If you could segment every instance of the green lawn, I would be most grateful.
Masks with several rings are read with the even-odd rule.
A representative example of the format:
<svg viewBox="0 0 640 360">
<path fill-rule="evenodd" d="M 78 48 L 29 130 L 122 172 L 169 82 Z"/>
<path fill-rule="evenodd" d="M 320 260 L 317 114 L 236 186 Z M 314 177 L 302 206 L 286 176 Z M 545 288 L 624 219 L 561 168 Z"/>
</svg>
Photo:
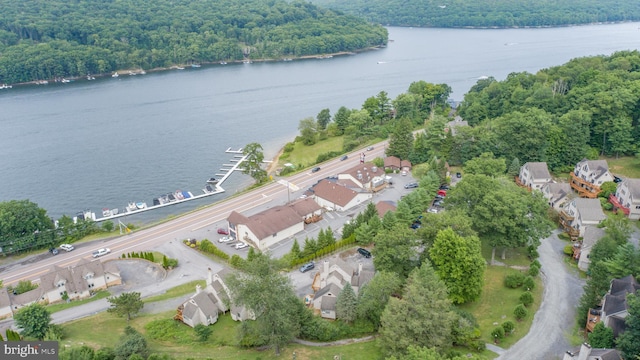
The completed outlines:
<svg viewBox="0 0 640 360">
<path fill-rule="evenodd" d="M 205 280 L 196 280 L 175 287 L 168 290 L 165 293 L 143 299 L 145 303 L 161 301 L 195 293 L 195 289 L 198 284 L 203 288 L 207 285 Z"/>
<path fill-rule="evenodd" d="M 531 262 L 528 258 L 526 248 L 522 247 L 523 248 L 507 248 L 505 254 L 505 260 L 501 259 L 502 253 L 502 248 L 497 248 L 495 255 L 495 261 L 506 264 L 508 266 L 524 266 L 528 267 Z M 483 257 L 490 263 L 492 250 L 491 246 L 486 243 L 488 242 L 481 242 L 481 249 Z"/>
<path fill-rule="evenodd" d="M 59 303 L 48 305 L 46 307 L 49 312 L 52 313 L 58 312 L 66 309 L 81 305 L 101 299 L 105 298 L 110 296 L 110 293 L 106 290 L 100 290 L 95 294 L 91 297 L 86 299 L 72 301 L 68 303 Z"/>
<path fill-rule="evenodd" d="M 610 170 L 613 174 L 627 177 L 636 178 L 640 178 L 640 157 L 631 157 L 609 158 L 604 158 L 600 158 L 606 160 L 608 164 Z"/>
<path fill-rule="evenodd" d="M 291 359 L 295 350 L 297 359 L 332 359 L 337 354 L 343 359 L 381 359 L 382 355 L 374 341 L 340 346 L 320 347 L 313 347 L 291 344 L 284 348 L 280 357 L 276 357 L 272 350 L 260 351 L 235 347 L 236 331 L 240 323 L 232 321 L 229 315 L 221 316 L 216 324 L 211 326 L 213 333 L 207 342 L 201 344 L 195 340 L 193 329 L 181 323 L 172 324 L 167 327 L 167 337 L 175 339 L 179 341 L 162 341 L 151 339 L 145 329 L 145 325 L 155 320 L 168 321 L 176 312 L 171 311 L 157 314 L 142 315 L 131 320 L 131 325 L 139 331 L 144 334 L 153 352 L 169 354 L 177 359 L 184 359 L 188 358 L 201 359 L 207 358 L 249 360 Z M 67 323 L 63 325 L 65 336 L 61 343 L 61 347 L 86 345 L 96 348 L 107 346 L 111 347 L 115 346 L 126 325 L 126 320 L 109 313 L 105 312 L 93 316 Z M 94 329 L 101 329 L 97 333 Z"/>
<path fill-rule="evenodd" d="M 536 287 L 532 292 L 534 296 L 534 303 L 528 308 L 529 314 L 523 321 L 519 322 L 515 319 L 513 312 L 514 308 L 520 303 L 519 298 L 524 291 L 522 288 L 516 289 L 511 289 L 504 286 L 504 277 L 509 273 L 517 271 L 503 266 L 488 266 L 485 272 L 485 282 L 482 295 L 477 301 L 459 306 L 463 309 L 469 311 L 474 314 L 480 326 L 481 332 L 481 338 L 486 342 L 493 342 L 491 335 L 491 331 L 499 325 L 508 320 L 512 321 L 516 325 L 514 333 L 506 337 L 500 341 L 499 346 L 504 348 L 508 348 L 514 344 L 521 338 L 527 334 L 532 323 L 534 315 L 541 303 L 543 290 L 541 278 L 536 278 Z"/>
<path fill-rule="evenodd" d="M 308 167 L 315 164 L 318 155 L 332 151 L 341 151 L 343 144 L 343 137 L 332 137 L 317 143 L 311 146 L 305 146 L 300 142 L 296 142 L 294 149 L 291 153 L 281 155 L 279 159 L 279 165 L 281 166 L 286 163 L 291 163 L 302 168 Z"/>
</svg>

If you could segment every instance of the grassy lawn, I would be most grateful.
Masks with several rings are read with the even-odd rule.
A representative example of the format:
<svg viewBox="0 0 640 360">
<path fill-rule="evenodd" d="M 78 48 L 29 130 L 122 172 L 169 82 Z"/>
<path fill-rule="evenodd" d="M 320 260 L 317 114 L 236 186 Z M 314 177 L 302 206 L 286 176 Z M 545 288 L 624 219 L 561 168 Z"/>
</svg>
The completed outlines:
<svg viewBox="0 0 640 360">
<path fill-rule="evenodd" d="M 105 290 L 101 290 L 91 297 L 86 299 L 72 301 L 68 303 L 59 303 L 48 305 L 46 307 L 49 312 L 52 313 L 58 312 L 66 309 L 81 305 L 101 299 L 111 296 L 109 292 Z"/>
<path fill-rule="evenodd" d="M 213 332 L 208 341 L 204 343 L 197 342 L 193 329 L 181 323 L 170 321 L 175 312 L 171 311 L 157 314 L 143 315 L 132 319 L 131 325 L 139 331 L 146 337 L 150 347 L 153 352 L 169 354 L 177 359 L 193 358 L 198 359 L 227 359 L 252 360 L 287 359 L 292 358 L 294 350 L 298 359 L 331 359 L 336 355 L 340 355 L 344 359 L 381 359 L 382 357 L 375 341 L 341 346 L 321 347 L 309 347 L 295 344 L 291 344 L 283 349 L 280 357 L 276 357 L 272 350 L 260 351 L 235 347 L 237 329 L 240 323 L 232 321 L 229 315 L 221 316 L 216 324 L 211 326 Z M 126 319 L 104 312 L 91 317 L 64 324 L 65 337 L 61 342 L 61 347 L 87 345 L 96 348 L 107 346 L 112 347 L 116 345 L 126 325 Z M 150 338 L 145 326 L 154 321 L 160 321 L 162 325 L 164 339 L 168 338 L 173 340 L 156 340 Z M 96 327 L 102 330 L 95 333 Z"/>
<path fill-rule="evenodd" d="M 600 158 L 606 160 L 609 166 L 609 170 L 613 173 L 617 175 L 634 178 L 640 178 L 640 157 L 622 157 L 618 158 Z"/>
<path fill-rule="evenodd" d="M 488 266 L 485 273 L 485 282 L 482 295 L 478 301 L 460 306 L 463 309 L 469 311 L 474 314 L 480 326 L 481 332 L 481 338 L 487 343 L 493 342 L 491 335 L 491 331 L 496 327 L 508 320 L 512 321 L 515 325 L 515 329 L 513 333 L 500 341 L 499 346 L 504 348 L 508 348 L 514 344 L 521 338 L 527 334 L 532 323 L 534 315 L 541 303 L 543 290 L 541 278 L 536 277 L 536 287 L 532 292 L 534 296 L 534 303 L 528 308 L 529 314 L 525 319 L 520 322 L 516 320 L 513 314 L 514 308 L 520 303 L 519 298 L 524 291 L 522 288 L 514 289 L 508 288 L 504 286 L 504 278 L 507 274 L 517 271 L 503 266 Z"/>
<path fill-rule="evenodd" d="M 507 248 L 505 254 L 505 260 L 501 259 L 502 253 L 502 248 L 497 248 L 495 255 L 495 261 L 503 263 L 509 266 L 524 266 L 528 267 L 531 262 L 528 258 L 526 248 Z M 483 257 L 489 262 L 491 259 L 492 248 L 485 242 L 481 242 L 481 249 Z"/>
<path fill-rule="evenodd" d="M 297 166 L 308 167 L 315 164 L 318 155 L 332 151 L 341 151 L 343 144 L 343 136 L 338 137 L 332 137 L 317 143 L 311 146 L 305 146 L 300 142 L 296 142 L 294 149 L 291 153 L 281 155 L 279 159 L 279 165 L 281 166 L 285 163 L 291 163 Z"/>
<path fill-rule="evenodd" d="M 145 303 L 161 301 L 171 299 L 182 296 L 192 294 L 195 292 L 196 285 L 199 284 L 203 289 L 206 285 L 206 280 L 196 280 L 188 283 L 177 286 L 166 291 L 165 293 L 143 299 Z"/>
</svg>

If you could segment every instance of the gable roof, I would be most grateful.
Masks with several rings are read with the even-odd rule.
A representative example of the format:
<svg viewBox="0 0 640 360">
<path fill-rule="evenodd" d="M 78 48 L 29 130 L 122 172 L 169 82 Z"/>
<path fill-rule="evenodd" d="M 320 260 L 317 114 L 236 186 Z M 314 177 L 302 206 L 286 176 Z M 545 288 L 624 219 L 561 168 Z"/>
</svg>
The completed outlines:
<svg viewBox="0 0 640 360">
<path fill-rule="evenodd" d="M 385 176 L 385 173 L 383 169 L 379 168 L 370 162 L 365 163 L 361 163 L 341 173 L 348 175 L 357 180 L 363 183 L 367 183 L 377 176 Z"/>
<path fill-rule="evenodd" d="M 323 297 L 321 300 L 321 310 L 335 311 L 336 309 L 337 297 Z"/>
<path fill-rule="evenodd" d="M 317 299 L 328 294 L 332 294 L 332 295 L 337 297 L 341 290 L 340 287 L 333 283 L 330 283 L 330 284 L 319 290 L 316 293 L 314 297 Z"/>
<path fill-rule="evenodd" d="M 218 308 L 215 303 L 216 303 L 215 299 L 212 294 L 210 294 L 204 291 L 200 291 L 200 292 L 191 298 L 191 300 L 206 316 L 210 316 L 218 313 Z"/>
<path fill-rule="evenodd" d="M 640 179 L 631 178 L 627 178 L 623 180 L 621 184 L 625 184 L 629 190 L 632 199 L 638 201 L 640 201 Z"/>
<path fill-rule="evenodd" d="M 350 202 L 359 194 L 355 191 L 339 184 L 331 182 L 323 178 L 314 188 L 315 196 L 319 197 L 332 203 L 341 206 L 346 206 Z"/>
<path fill-rule="evenodd" d="M 634 293 L 640 289 L 640 286 L 633 275 L 629 275 L 622 278 L 611 280 L 610 293 L 614 295 L 624 294 L 625 296 L 629 293 Z"/>
<path fill-rule="evenodd" d="M 551 178 L 546 162 L 528 162 L 523 165 L 528 168 L 533 179 L 546 179 Z"/>
<path fill-rule="evenodd" d="M 603 220 L 607 217 L 602 210 L 601 204 L 599 199 L 579 198 L 574 199 L 575 205 L 580 217 L 584 221 L 599 221 Z"/>
<path fill-rule="evenodd" d="M 588 167 L 590 173 L 591 173 L 597 178 L 607 172 L 608 172 L 608 164 L 606 160 L 590 160 L 584 159 L 578 163 L 577 166 L 581 167 L 585 165 L 585 162 Z"/>
<path fill-rule="evenodd" d="M 312 214 L 322 209 L 312 198 L 306 198 L 304 199 L 300 199 L 296 200 L 289 204 L 289 205 L 300 217 L 304 217 Z"/>
<path fill-rule="evenodd" d="M 594 226 L 585 226 L 585 232 L 583 236 L 582 248 L 585 249 L 590 248 L 600 239 L 605 236 L 605 230 Z"/>
<path fill-rule="evenodd" d="M 401 159 L 395 156 L 388 156 L 384 158 L 384 167 L 393 167 L 400 168 L 401 166 Z"/>
<path fill-rule="evenodd" d="M 230 223 L 237 224 L 245 224 L 258 239 L 264 239 L 290 227 L 303 222 L 302 217 L 290 206 L 284 205 L 282 206 L 276 206 L 251 216 L 247 217 L 233 210 L 227 219 Z"/>
<path fill-rule="evenodd" d="M 544 186 L 548 187 L 548 190 L 550 194 L 555 195 L 559 197 L 565 196 L 572 193 L 571 187 L 569 183 L 563 182 L 558 183 L 556 182 L 549 182 L 542 186 Z"/>
<path fill-rule="evenodd" d="M 375 273 L 374 271 L 363 270 L 358 273 L 358 274 L 353 276 L 351 280 L 351 283 L 352 287 L 356 287 L 359 288 L 366 284 L 367 283 L 374 277 Z"/>
<path fill-rule="evenodd" d="M 389 211 L 395 211 L 397 207 L 396 206 L 394 202 L 390 201 L 380 201 L 375 205 L 379 217 L 384 217 L 385 214 Z"/>
</svg>

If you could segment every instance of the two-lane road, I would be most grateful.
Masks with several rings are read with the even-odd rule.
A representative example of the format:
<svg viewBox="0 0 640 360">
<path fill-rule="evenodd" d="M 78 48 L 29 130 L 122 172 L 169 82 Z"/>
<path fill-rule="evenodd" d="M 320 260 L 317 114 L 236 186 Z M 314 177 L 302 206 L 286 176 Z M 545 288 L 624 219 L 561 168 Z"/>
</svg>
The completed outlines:
<svg viewBox="0 0 640 360">
<path fill-rule="evenodd" d="M 310 170 L 296 174 L 283 181 L 275 181 L 264 186 L 220 202 L 213 205 L 152 227 L 112 239 L 93 242 L 91 246 L 79 246 L 75 251 L 48 257 L 38 262 L 26 264 L 13 264 L 8 266 L 0 273 L 0 277 L 6 285 L 14 284 L 21 280 L 37 280 L 43 274 L 51 270 L 52 265 L 66 267 L 78 262 L 81 258 L 92 259 L 92 252 L 100 248 L 107 247 L 111 249 L 111 253 L 99 259 L 111 259 L 116 258 L 127 252 L 152 249 L 170 240 L 187 238 L 206 229 L 226 226 L 223 222 L 233 210 L 242 213 L 250 213 L 252 209 L 268 204 L 272 206 L 284 204 L 290 198 L 298 195 L 291 188 L 301 192 L 321 179 L 340 173 L 356 165 L 360 160 L 360 154 L 365 153 L 367 161 L 372 161 L 375 157 L 384 156 L 385 141 L 374 145 L 374 149 L 370 151 L 361 149 L 348 154 L 348 159 L 343 161 L 336 159 L 320 164 L 321 170 L 313 173 Z M 287 183 L 291 184 L 288 189 Z"/>
</svg>

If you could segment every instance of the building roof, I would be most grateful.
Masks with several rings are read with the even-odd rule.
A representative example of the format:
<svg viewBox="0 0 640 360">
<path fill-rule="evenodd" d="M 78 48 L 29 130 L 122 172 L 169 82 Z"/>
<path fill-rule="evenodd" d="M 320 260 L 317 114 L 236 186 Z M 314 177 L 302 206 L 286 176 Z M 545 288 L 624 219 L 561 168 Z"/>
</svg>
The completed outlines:
<svg viewBox="0 0 640 360">
<path fill-rule="evenodd" d="M 630 178 L 626 178 L 620 183 L 622 184 L 626 184 L 626 185 L 630 192 L 632 200 L 640 201 L 640 179 Z"/>
<path fill-rule="evenodd" d="M 353 190 L 339 184 L 334 183 L 324 179 L 319 182 L 314 188 L 315 196 L 319 197 L 332 203 L 341 206 L 345 206 L 355 198 L 359 194 Z"/>
<path fill-rule="evenodd" d="M 394 202 L 390 201 L 379 201 L 375 206 L 379 217 L 384 217 L 385 214 L 389 211 L 395 211 L 397 207 L 396 206 Z"/>
<path fill-rule="evenodd" d="M 596 178 L 607 172 L 608 172 L 608 164 L 606 160 L 590 160 L 584 159 L 578 163 L 578 166 L 582 167 L 586 162 L 587 165 L 590 173 L 594 174 Z"/>
<path fill-rule="evenodd" d="M 251 216 L 247 217 L 233 210 L 227 219 L 230 223 L 237 224 L 245 224 L 258 239 L 264 239 L 286 229 L 303 222 L 302 216 L 297 213 L 291 205 L 284 205 L 271 208 Z"/>
<path fill-rule="evenodd" d="M 365 270 L 361 270 L 358 274 L 353 276 L 351 280 L 351 286 L 356 287 L 360 288 L 361 287 L 370 281 L 374 277 L 375 273 L 374 271 Z"/>
<path fill-rule="evenodd" d="M 335 311 L 336 309 L 337 297 L 333 297 L 325 296 L 321 298 L 321 310 L 331 311 Z"/>
<path fill-rule="evenodd" d="M 640 285 L 632 274 L 627 276 L 619 279 L 613 279 L 611 282 L 610 293 L 614 295 L 633 293 L 640 289 Z"/>
<path fill-rule="evenodd" d="M 583 238 L 582 245 L 582 249 L 590 248 L 600 239 L 605 236 L 605 230 L 594 226 L 585 226 L 585 232 Z"/>
<path fill-rule="evenodd" d="M 322 209 L 312 198 L 306 198 L 304 199 L 300 199 L 296 200 L 289 204 L 289 205 L 300 217 L 304 217 L 312 214 Z"/>
<path fill-rule="evenodd" d="M 532 178 L 537 179 L 546 179 L 551 178 L 546 162 L 528 162 L 523 165 L 529 169 Z"/>
<path fill-rule="evenodd" d="M 600 221 L 605 220 L 606 216 L 602 210 L 601 204 L 599 199 L 579 198 L 574 199 L 576 208 L 579 214 L 582 221 Z"/>
<path fill-rule="evenodd" d="M 385 176 L 385 173 L 383 169 L 376 167 L 371 161 L 366 163 L 361 163 L 341 173 L 348 175 L 364 184 L 370 182 L 374 177 L 379 176 Z"/>
<path fill-rule="evenodd" d="M 324 287 L 316 292 L 315 297 L 316 299 L 326 295 L 330 294 L 334 296 L 338 296 L 338 295 L 341 291 L 340 287 L 333 283 L 330 283 L 330 284 Z"/>
<path fill-rule="evenodd" d="M 400 168 L 401 166 L 401 159 L 395 156 L 388 156 L 384 158 L 384 166 L 385 168 L 390 167 Z"/>
<path fill-rule="evenodd" d="M 557 183 L 559 182 L 548 182 L 543 186 L 547 186 L 549 190 L 550 191 L 548 192 L 557 197 L 560 197 L 565 196 L 572 193 L 571 187 L 569 183 L 563 182 Z"/>
<path fill-rule="evenodd" d="M 200 291 L 200 292 L 191 298 L 191 300 L 207 317 L 218 313 L 218 308 L 215 303 L 217 303 L 213 295 L 209 293 L 204 291 Z M 184 311 L 183 314 L 184 317 Z"/>
</svg>

